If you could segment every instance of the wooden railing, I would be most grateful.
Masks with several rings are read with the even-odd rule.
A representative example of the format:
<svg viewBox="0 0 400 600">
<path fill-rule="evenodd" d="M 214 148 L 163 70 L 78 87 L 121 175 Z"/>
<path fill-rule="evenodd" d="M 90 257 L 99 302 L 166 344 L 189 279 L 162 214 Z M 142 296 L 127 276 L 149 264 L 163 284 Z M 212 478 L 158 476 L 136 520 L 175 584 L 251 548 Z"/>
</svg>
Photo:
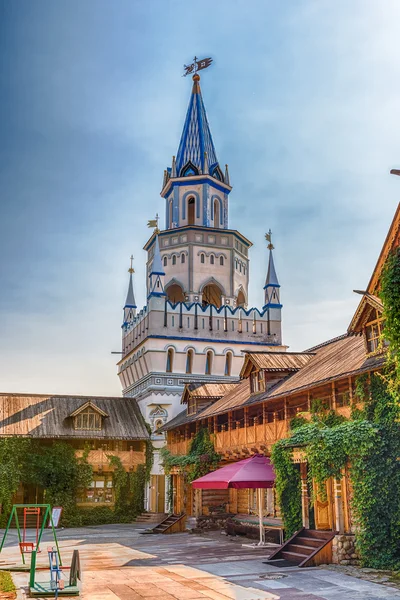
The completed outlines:
<svg viewBox="0 0 400 600">
<path fill-rule="evenodd" d="M 168 442 L 168 450 L 174 455 L 184 455 L 188 454 L 191 441 L 190 439 L 186 440 L 185 440 L 177 442 Z"/>
<path fill-rule="evenodd" d="M 112 456 L 116 456 L 121 460 L 122 464 L 125 468 L 133 467 L 140 464 L 145 464 L 145 453 L 143 452 L 130 450 L 126 451 L 109 451 L 100 449 L 102 450 L 93 450 L 89 451 L 87 460 L 93 467 L 98 468 L 100 467 L 104 470 L 114 470 L 110 465 L 107 457 Z M 76 450 L 75 453 L 77 457 L 81 457 L 85 450 Z"/>
<path fill-rule="evenodd" d="M 251 425 L 247 427 L 236 429 L 229 431 L 222 431 L 215 434 L 215 448 L 217 452 L 223 453 L 227 451 L 240 450 L 245 446 L 249 449 L 257 447 L 261 449 L 261 446 L 269 447 L 274 443 L 280 439 L 287 437 L 289 428 L 289 420 L 283 420 L 259 425 Z"/>
</svg>

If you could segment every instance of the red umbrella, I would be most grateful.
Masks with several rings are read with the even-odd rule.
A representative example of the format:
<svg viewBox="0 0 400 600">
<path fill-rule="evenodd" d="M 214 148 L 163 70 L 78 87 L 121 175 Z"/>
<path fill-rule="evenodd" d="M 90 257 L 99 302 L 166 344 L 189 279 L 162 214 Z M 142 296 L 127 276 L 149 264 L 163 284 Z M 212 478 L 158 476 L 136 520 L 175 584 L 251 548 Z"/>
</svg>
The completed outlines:
<svg viewBox="0 0 400 600">
<path fill-rule="evenodd" d="M 230 464 L 206 475 L 192 482 L 193 488 L 200 489 L 221 489 L 234 488 L 238 489 L 247 488 L 259 490 L 258 497 L 258 502 L 260 525 L 260 546 L 263 542 L 263 530 L 262 489 L 273 487 L 275 480 L 275 474 L 269 458 L 262 455 L 255 455 L 247 459 Z"/>
</svg>

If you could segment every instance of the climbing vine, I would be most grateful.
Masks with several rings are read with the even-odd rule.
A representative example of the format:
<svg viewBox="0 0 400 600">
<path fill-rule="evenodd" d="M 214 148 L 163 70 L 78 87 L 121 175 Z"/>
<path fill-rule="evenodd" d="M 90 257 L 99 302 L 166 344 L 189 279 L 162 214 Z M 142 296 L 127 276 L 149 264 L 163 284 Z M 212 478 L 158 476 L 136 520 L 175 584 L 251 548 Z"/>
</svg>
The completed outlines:
<svg viewBox="0 0 400 600">
<path fill-rule="evenodd" d="M 174 455 L 165 447 L 160 450 L 161 459 L 166 473 L 169 474 L 173 467 L 179 467 L 185 472 L 189 483 L 198 478 L 216 469 L 221 459 L 221 455 L 215 452 L 214 445 L 209 432 L 206 428 L 202 428 L 196 434 L 190 444 L 188 455 Z"/>
<path fill-rule="evenodd" d="M 319 494 L 324 495 L 325 483 L 330 477 L 341 479 L 345 466 L 349 469 L 353 490 L 352 507 L 356 522 L 356 545 L 363 564 L 375 568 L 399 568 L 400 561 L 400 442 L 400 260 L 398 251 L 388 259 L 382 275 L 380 294 L 384 304 L 385 327 L 384 334 L 390 345 L 383 373 L 364 374 L 358 378 L 356 384 L 356 400 L 362 403 L 362 409 L 353 406 L 350 420 L 343 419 L 318 401 L 312 408 L 311 421 L 306 422 L 299 420 L 295 423 L 290 437 L 279 441 L 273 446 L 272 457 L 277 476 L 276 485 L 283 518 L 288 536 L 301 527 L 300 475 L 292 461 L 293 448 L 298 448 L 303 452 L 307 462 L 309 483 L 313 482 Z"/>
</svg>

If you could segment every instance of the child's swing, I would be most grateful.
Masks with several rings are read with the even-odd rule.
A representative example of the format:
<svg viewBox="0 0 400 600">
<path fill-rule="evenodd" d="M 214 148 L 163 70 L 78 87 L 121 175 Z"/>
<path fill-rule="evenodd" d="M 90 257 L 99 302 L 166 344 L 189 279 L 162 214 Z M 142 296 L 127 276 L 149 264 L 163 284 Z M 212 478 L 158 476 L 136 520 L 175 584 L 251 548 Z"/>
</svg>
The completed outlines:
<svg viewBox="0 0 400 600">
<path fill-rule="evenodd" d="M 22 554 L 31 553 L 35 550 L 40 553 L 39 543 L 40 515 L 41 510 L 40 507 L 24 507 L 23 512 L 23 532 L 22 539 L 19 543 L 20 550 Z M 28 541 L 26 540 L 27 530 L 27 516 L 36 516 L 36 531 L 35 542 Z"/>
</svg>

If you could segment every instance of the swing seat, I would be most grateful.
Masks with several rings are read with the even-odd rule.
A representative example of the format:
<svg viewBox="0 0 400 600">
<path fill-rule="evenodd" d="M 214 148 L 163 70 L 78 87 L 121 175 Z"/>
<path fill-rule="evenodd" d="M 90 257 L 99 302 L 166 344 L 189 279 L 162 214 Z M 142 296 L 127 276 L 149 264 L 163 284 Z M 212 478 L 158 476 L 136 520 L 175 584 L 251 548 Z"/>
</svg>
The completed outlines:
<svg viewBox="0 0 400 600">
<path fill-rule="evenodd" d="M 34 551 L 35 547 L 34 548 L 34 543 L 30 542 L 20 542 L 19 545 L 21 553 L 31 553 Z"/>
</svg>

